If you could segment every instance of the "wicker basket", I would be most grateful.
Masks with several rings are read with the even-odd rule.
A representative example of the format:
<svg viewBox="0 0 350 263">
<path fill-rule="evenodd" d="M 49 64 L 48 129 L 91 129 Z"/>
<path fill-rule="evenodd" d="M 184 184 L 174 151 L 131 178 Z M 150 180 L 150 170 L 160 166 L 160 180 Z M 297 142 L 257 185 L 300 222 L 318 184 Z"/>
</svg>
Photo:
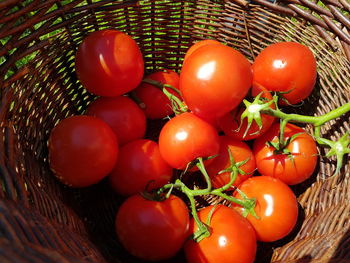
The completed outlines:
<svg viewBox="0 0 350 263">
<path fill-rule="evenodd" d="M 70 189 L 60 184 L 51 174 L 47 162 L 47 141 L 49 133 L 58 121 L 70 115 L 82 113 L 93 97 L 84 90 L 77 79 L 74 68 L 74 56 L 78 45 L 89 32 L 106 28 L 116 28 L 129 34 L 139 43 L 145 58 L 146 72 L 161 68 L 180 69 L 185 51 L 195 41 L 206 38 L 213 38 L 239 50 L 251 60 L 268 44 L 283 40 L 291 40 L 303 43 L 311 48 L 318 61 L 318 77 L 316 90 L 303 106 L 304 114 L 319 115 L 350 101 L 350 5 L 348 0 L 285 0 L 275 4 L 266 0 L 256 0 L 250 3 L 245 0 L 134 1 L 52 0 L 1 0 L 0 5 L 0 164 L 0 178 L 2 186 L 0 193 L 0 262 L 141 262 L 126 253 L 118 242 L 114 232 L 114 217 L 122 199 L 113 193 L 105 182 L 85 189 Z M 286 238 L 273 244 L 261 244 L 256 262 L 318 262 L 350 262 L 350 166 L 347 158 L 339 176 L 330 177 L 335 168 L 334 160 L 321 158 L 316 174 L 308 181 L 294 188 L 302 211 L 297 228 Z M 335 140 L 349 130 L 349 113 L 344 116 L 325 125 L 322 130 L 322 135 Z M 169 262 L 185 262 L 182 253 Z M 326 153 L 320 149 L 321 156 Z"/>
</svg>

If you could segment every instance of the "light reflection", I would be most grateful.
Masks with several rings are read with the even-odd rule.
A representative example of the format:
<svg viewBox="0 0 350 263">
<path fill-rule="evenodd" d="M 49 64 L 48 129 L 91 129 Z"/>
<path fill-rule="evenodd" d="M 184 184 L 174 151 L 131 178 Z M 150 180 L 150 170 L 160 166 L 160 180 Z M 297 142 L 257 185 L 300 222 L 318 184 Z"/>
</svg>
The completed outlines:
<svg viewBox="0 0 350 263">
<path fill-rule="evenodd" d="M 222 247 L 226 246 L 227 242 L 227 240 L 225 236 L 220 236 L 218 240 L 219 246 Z"/>
<path fill-rule="evenodd" d="M 287 61 L 279 60 L 274 60 L 273 63 L 273 67 L 279 69 L 281 69 L 285 67 L 287 63 L 285 62 Z"/>
<path fill-rule="evenodd" d="M 216 62 L 214 61 L 210 61 L 212 62 L 209 62 L 200 67 L 197 73 L 197 78 L 203 80 L 207 80 L 211 79 L 212 75 L 215 71 L 216 67 Z"/>
<path fill-rule="evenodd" d="M 274 201 L 272 196 L 268 194 L 264 194 L 264 197 L 263 195 L 265 202 L 266 200 L 267 206 L 265 212 L 265 216 L 271 216 L 274 210 Z"/>
<path fill-rule="evenodd" d="M 99 54 L 99 57 L 100 63 L 104 71 L 110 76 L 112 75 L 112 74 L 103 56 L 103 54 Z"/>
<path fill-rule="evenodd" d="M 187 139 L 188 135 L 189 134 L 185 131 L 181 131 L 177 133 L 176 132 L 176 136 L 175 134 L 177 140 L 182 141 Z"/>
</svg>

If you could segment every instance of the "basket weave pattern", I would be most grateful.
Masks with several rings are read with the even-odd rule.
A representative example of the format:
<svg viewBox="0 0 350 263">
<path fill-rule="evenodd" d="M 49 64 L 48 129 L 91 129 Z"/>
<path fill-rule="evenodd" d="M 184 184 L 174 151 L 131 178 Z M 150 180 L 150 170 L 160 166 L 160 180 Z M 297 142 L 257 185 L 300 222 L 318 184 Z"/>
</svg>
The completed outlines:
<svg viewBox="0 0 350 263">
<path fill-rule="evenodd" d="M 144 55 L 147 73 L 162 68 L 180 70 L 185 52 L 192 43 L 200 39 L 213 38 L 237 49 L 251 61 L 267 45 L 280 41 L 297 41 L 310 47 L 317 59 L 318 73 L 317 85 L 314 93 L 302 106 L 301 113 L 318 116 L 350 101 L 350 3 L 346 0 L 324 0 L 321 4 L 308 0 L 287 0 L 276 3 L 260 0 L 249 3 L 244 0 L 228 1 L 210 0 L 184 1 L 156 0 L 140 1 L 91 1 L 35 0 L 27 1 L 3 0 L 0 4 L 0 179 L 2 186 L 0 193 L 0 262 L 141 262 L 127 254 L 115 238 L 113 227 L 115 213 L 123 199 L 111 192 L 105 182 L 87 189 L 70 189 L 61 185 L 52 175 L 47 165 L 47 140 L 51 130 L 59 120 L 74 114 L 82 114 L 93 97 L 85 91 L 76 77 L 74 66 L 74 55 L 83 38 L 90 32 L 106 28 L 115 28 L 131 35 L 138 43 Z M 350 165 L 347 157 L 339 176 L 329 177 L 335 169 L 335 160 L 323 158 L 326 150 L 320 149 L 320 161 L 317 171 L 310 180 L 294 188 L 302 211 L 297 229 L 286 239 L 272 244 L 264 245 L 258 253 L 257 262 L 350 262 Z M 349 130 L 350 113 L 328 123 L 322 129 L 322 136 L 335 140 Z M 180 256 L 168 262 L 183 262 Z"/>
</svg>

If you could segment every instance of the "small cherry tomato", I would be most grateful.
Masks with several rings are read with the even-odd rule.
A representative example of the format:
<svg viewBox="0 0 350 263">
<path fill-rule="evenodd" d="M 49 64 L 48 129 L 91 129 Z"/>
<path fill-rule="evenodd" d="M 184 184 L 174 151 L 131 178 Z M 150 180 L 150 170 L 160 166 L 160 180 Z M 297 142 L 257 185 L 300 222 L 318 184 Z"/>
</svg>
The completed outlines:
<svg viewBox="0 0 350 263">
<path fill-rule="evenodd" d="M 77 74 L 83 86 L 90 92 L 96 95 L 103 96 L 117 96 L 122 95 L 132 90 L 138 86 L 142 79 L 144 71 L 144 63 L 142 54 L 136 42 L 131 37 L 124 33 L 116 30 L 102 30 L 93 32 L 86 37 L 81 44 L 78 49 L 75 60 L 75 65 Z"/>
<path fill-rule="evenodd" d="M 316 69 L 316 61 L 310 49 L 304 45 L 294 42 L 280 42 L 271 45 L 264 49 L 256 58 L 252 66 L 253 72 L 253 85 L 257 84 L 261 85 L 270 91 L 288 92 L 281 95 L 291 104 L 295 104 L 307 98 L 312 92 L 316 82 L 316 78 L 317 74 Z"/>
<path fill-rule="evenodd" d="M 144 191 L 147 186 L 148 190 L 160 187 L 169 182 L 172 175 L 172 168 L 165 162 L 160 154 L 159 148 L 156 142 L 146 139 L 140 139 L 128 143 L 120 147 L 118 160 L 113 170 L 110 175 L 110 183 L 113 189 L 120 195 L 129 196 Z"/>
<path fill-rule="evenodd" d="M 139 100 L 144 104 L 143 109 L 147 118 L 150 119 L 161 119 L 169 115 L 173 114 L 172 106 L 170 101 L 160 88 L 147 83 L 142 82 L 134 91 L 134 93 Z M 163 84 L 167 84 L 177 89 L 179 88 L 179 75 L 175 72 L 171 70 L 166 70 L 162 71 L 158 71 L 149 75 L 144 78 L 149 79 L 157 81 Z M 169 88 L 166 88 L 170 93 L 179 98 L 181 97 L 177 92 Z"/>
<path fill-rule="evenodd" d="M 135 195 L 130 197 L 122 204 L 117 213 L 116 218 L 116 232 L 119 239 L 122 244 L 129 253 L 141 259 L 152 261 L 156 261 L 168 259 L 174 256 L 182 247 L 186 239 L 189 235 L 189 213 L 185 204 L 180 198 L 173 195 L 163 201 L 156 201 L 148 200 L 139 195 Z"/>
<path fill-rule="evenodd" d="M 48 143 L 49 151 L 49 161 L 50 167 L 56 177 L 63 183 L 69 186 L 76 187 L 86 187 L 97 183 L 110 173 L 116 162 L 118 155 L 118 142 L 116 137 L 110 127 L 104 122 L 97 118 L 89 116 L 73 116 L 60 121 L 57 125 L 51 132 Z"/>
<path fill-rule="evenodd" d="M 199 217 L 202 222 L 206 222 L 209 214 L 212 210 L 215 209 L 210 220 L 209 227 L 210 225 L 211 235 L 198 242 L 190 239 L 186 242 L 184 248 L 187 262 L 194 263 L 253 263 L 255 258 L 257 245 L 255 231 L 246 219 L 232 209 L 222 205 L 218 205 L 213 209 L 213 206 L 209 206 L 203 209 L 198 212 Z M 190 230 L 192 234 L 197 231 L 198 227 L 193 218 L 190 223 Z"/>
<path fill-rule="evenodd" d="M 278 240 L 288 235 L 294 229 L 298 216 L 298 205 L 296 197 L 290 188 L 284 183 L 278 179 L 266 176 L 256 176 L 248 179 L 241 184 L 238 188 L 249 198 L 255 198 L 256 202 L 255 211 L 259 219 L 256 218 L 250 214 L 247 217 L 248 221 L 251 223 L 255 230 L 257 235 L 257 239 L 264 242 L 270 242 Z M 236 191 L 234 196 L 239 199 L 242 199 L 241 195 Z M 238 211 L 242 211 L 239 207 Z"/>
<path fill-rule="evenodd" d="M 100 118 L 108 124 L 116 135 L 118 139 L 120 145 L 124 145 L 126 143 L 134 140 L 143 138 L 145 136 L 146 128 L 146 118 L 144 113 L 138 106 L 134 101 L 127 97 L 123 96 L 116 97 L 101 97 L 91 103 L 88 107 L 86 114 Z"/>
<path fill-rule="evenodd" d="M 219 137 L 215 128 L 208 123 L 191 113 L 184 113 L 174 117 L 165 124 L 160 133 L 159 138 L 159 147 L 161 154 L 166 162 L 172 167 L 176 169 L 185 169 L 189 163 L 199 157 L 209 157 L 217 154 L 219 150 Z"/>
<path fill-rule="evenodd" d="M 183 65 L 180 74 L 180 89 L 185 103 L 192 112 L 197 115 L 206 119 L 215 119 L 224 115 L 240 104 L 247 93 L 252 83 L 252 72 L 250 63 L 242 54 L 230 47 L 223 45 L 216 45 L 214 44 L 201 46 L 190 55 Z"/>
<path fill-rule="evenodd" d="M 285 147 L 285 148 L 278 151 L 273 147 L 267 144 L 268 140 L 277 143 L 279 139 L 280 125 L 276 123 L 263 135 L 254 141 L 253 150 L 256 161 L 258 171 L 263 175 L 275 177 L 290 185 L 301 183 L 310 177 L 316 168 L 318 157 L 317 147 L 314 139 L 301 128 L 292 124 L 287 124 L 284 133 L 285 140 L 287 140 L 293 136 L 297 136 L 289 142 Z"/>
<path fill-rule="evenodd" d="M 231 138 L 227 136 L 220 136 L 220 150 L 217 156 L 213 160 L 206 168 L 209 175 L 212 183 L 215 188 L 219 188 L 225 185 L 230 181 L 231 177 L 230 172 L 219 173 L 219 172 L 228 168 L 231 166 L 228 150 L 230 151 L 235 162 L 235 163 L 246 162 L 238 167 L 245 174 L 238 174 L 236 179 L 233 184 L 233 186 L 238 186 L 242 182 L 251 176 L 254 172 L 256 168 L 255 159 L 252 151 L 247 144 L 241 141 Z"/>
<path fill-rule="evenodd" d="M 261 120 L 261 128 L 254 119 L 251 124 L 251 125 L 247 131 L 248 123 L 247 117 L 242 120 L 241 121 L 241 117 L 246 108 L 242 106 L 240 106 L 218 119 L 217 123 L 220 128 L 227 136 L 241 140 L 251 140 L 256 138 L 260 136 L 266 132 L 272 125 L 275 119 L 274 117 L 266 114 L 260 114 Z M 252 88 L 252 95 L 255 97 L 261 93 L 261 98 L 266 99 L 266 103 L 272 100 L 272 96 L 269 91 L 257 85 Z M 250 105 L 251 109 L 247 109 L 252 113 L 256 112 L 255 105 Z M 270 104 L 270 108 L 275 109 L 274 103 Z"/>
</svg>

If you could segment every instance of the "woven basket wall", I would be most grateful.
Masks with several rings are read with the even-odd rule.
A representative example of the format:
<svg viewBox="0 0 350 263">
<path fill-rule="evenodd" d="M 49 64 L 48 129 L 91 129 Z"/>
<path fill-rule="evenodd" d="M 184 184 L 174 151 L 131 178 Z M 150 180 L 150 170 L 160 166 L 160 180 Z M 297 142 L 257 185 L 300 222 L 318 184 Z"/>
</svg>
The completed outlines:
<svg viewBox="0 0 350 263">
<path fill-rule="evenodd" d="M 259 52 L 270 43 L 285 40 L 297 41 L 310 47 L 316 56 L 318 67 L 318 78 L 315 92 L 302 106 L 303 114 L 320 115 L 350 101 L 350 4 L 348 0 L 287 0 L 275 3 L 264 0 L 257 0 L 249 3 L 244 0 L 230 1 L 208 0 L 179 1 L 175 0 L 149 1 L 97 1 L 29 0 L 25 1 L 1 0 L 0 8 L 0 184 L 0 262 L 141 262 L 126 253 L 118 242 L 114 233 L 114 217 L 122 199 L 113 193 L 105 182 L 86 189 L 70 189 L 61 185 L 52 175 L 47 165 L 47 141 L 50 131 L 59 120 L 74 114 L 82 114 L 93 97 L 84 90 L 77 79 L 74 67 L 74 56 L 80 42 L 89 32 L 106 28 L 115 28 L 130 34 L 139 44 L 145 59 L 146 73 L 165 67 L 179 71 L 185 51 L 195 41 L 206 38 L 216 39 L 239 50 L 252 61 Z M 317 171 L 310 180 L 294 188 L 299 200 L 301 213 L 296 230 L 285 239 L 275 243 L 260 245 L 256 262 L 316 263 L 323 262 L 350 262 L 350 167 L 348 157 L 340 174 L 330 178 L 335 168 L 334 160 L 321 157 Z M 349 130 L 350 113 L 325 125 L 322 130 L 323 136 L 335 140 Z M 182 253 L 169 262 L 184 262 Z M 319 154 L 324 155 L 326 151 L 321 149 Z"/>
</svg>

